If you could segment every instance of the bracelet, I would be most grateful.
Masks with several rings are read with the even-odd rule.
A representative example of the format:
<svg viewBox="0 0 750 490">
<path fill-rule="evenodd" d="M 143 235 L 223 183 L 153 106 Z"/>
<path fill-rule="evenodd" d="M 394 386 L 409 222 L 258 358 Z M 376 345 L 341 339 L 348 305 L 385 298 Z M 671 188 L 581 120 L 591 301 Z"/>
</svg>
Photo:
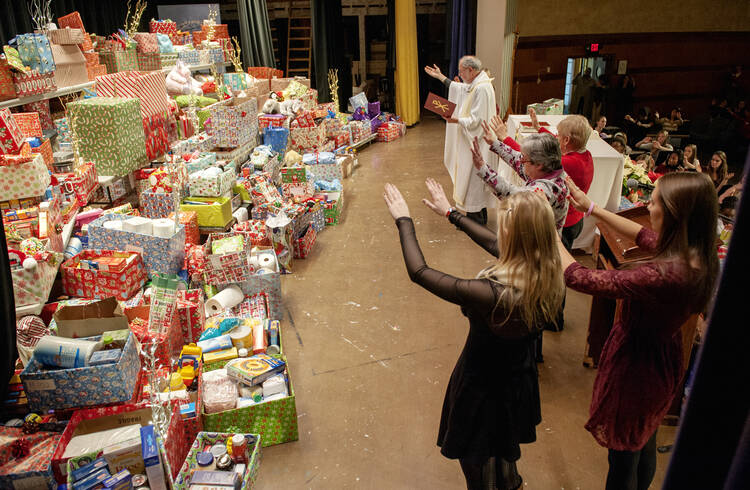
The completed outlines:
<svg viewBox="0 0 750 490">
<path fill-rule="evenodd" d="M 592 213 L 594 209 L 595 205 L 595 204 L 592 200 L 591 203 L 588 209 L 584 215 L 584 217 L 589 217 Z"/>
<path fill-rule="evenodd" d="M 451 207 L 447 210 L 445 216 L 448 217 L 452 214 L 451 213 L 455 211 L 455 208 Z"/>
</svg>

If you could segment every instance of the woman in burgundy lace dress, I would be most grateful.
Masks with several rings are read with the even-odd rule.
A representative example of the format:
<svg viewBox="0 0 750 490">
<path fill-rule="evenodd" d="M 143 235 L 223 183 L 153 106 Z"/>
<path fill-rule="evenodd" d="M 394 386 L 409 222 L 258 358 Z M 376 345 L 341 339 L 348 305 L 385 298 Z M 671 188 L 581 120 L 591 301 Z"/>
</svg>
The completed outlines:
<svg viewBox="0 0 750 490">
<path fill-rule="evenodd" d="M 568 179 L 571 205 L 605 222 L 623 235 L 633 238 L 640 247 L 654 252 L 654 258 L 624 270 L 590 270 L 577 263 L 560 242 L 559 247 L 567 286 L 582 293 L 623 300 L 621 317 L 614 325 L 602 351 L 590 408 L 590 417 L 586 426 L 599 444 L 609 449 L 609 467 L 606 490 L 646 490 L 654 477 L 656 462 L 656 430 L 677 392 L 681 380 L 683 355 L 680 327 L 692 314 L 702 312 L 710 298 L 718 269 L 718 262 L 715 244 L 718 206 L 713 183 L 706 175 L 694 173 L 669 173 L 658 180 L 649 205 L 652 230 L 598 207 Z"/>
<path fill-rule="evenodd" d="M 453 371 L 446 391 L 437 442 L 444 457 L 459 460 L 470 490 L 487 488 L 493 457 L 498 489 L 518 489 L 523 484 L 515 466 L 520 456 L 520 443 L 532 443 L 536 438 L 535 426 L 541 421 L 538 375 L 534 357 L 534 337 L 544 323 L 554 317 L 561 301 L 564 288 L 559 256 L 556 252 L 556 230 L 552 209 L 543 197 L 534 192 L 516 193 L 500 201 L 498 211 L 498 233 L 493 232 L 452 208 L 439 184 L 430 179 L 426 182 L 433 200 L 423 200 L 428 207 L 447 219 L 498 260 L 479 274 L 476 279 L 460 279 L 428 267 L 421 252 L 407 205 L 398 190 L 390 184 L 386 185 L 384 197 L 398 228 L 406 267 L 411 280 L 441 298 L 459 306 L 470 322 L 466 343 Z"/>
</svg>

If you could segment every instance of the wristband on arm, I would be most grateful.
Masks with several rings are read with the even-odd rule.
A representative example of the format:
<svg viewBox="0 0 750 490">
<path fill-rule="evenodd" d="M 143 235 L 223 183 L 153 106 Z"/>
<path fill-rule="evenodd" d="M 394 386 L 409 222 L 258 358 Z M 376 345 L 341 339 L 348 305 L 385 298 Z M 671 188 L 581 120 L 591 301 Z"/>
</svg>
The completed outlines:
<svg viewBox="0 0 750 490">
<path fill-rule="evenodd" d="M 594 209 L 595 205 L 595 204 L 592 200 L 591 203 L 588 209 L 584 215 L 584 217 L 589 217 L 592 213 Z"/>
<path fill-rule="evenodd" d="M 450 216 L 452 212 L 456 211 L 456 209 L 452 207 L 450 207 L 447 211 L 445 215 L 447 217 L 449 217 Z"/>
</svg>

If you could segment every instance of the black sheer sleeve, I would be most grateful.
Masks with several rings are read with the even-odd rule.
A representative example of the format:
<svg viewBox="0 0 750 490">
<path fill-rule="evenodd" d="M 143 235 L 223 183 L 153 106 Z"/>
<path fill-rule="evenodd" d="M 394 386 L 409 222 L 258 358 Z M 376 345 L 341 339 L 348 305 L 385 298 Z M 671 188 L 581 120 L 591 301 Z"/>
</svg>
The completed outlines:
<svg viewBox="0 0 750 490">
<path fill-rule="evenodd" d="M 483 248 L 489 253 L 495 257 L 499 257 L 499 251 L 496 234 L 484 226 L 469 218 L 457 211 L 453 211 L 449 216 L 449 221 L 453 224 L 460 230 L 467 234 L 472 240 Z"/>
<path fill-rule="evenodd" d="M 417 240 L 413 223 L 407 216 L 396 220 L 399 231 L 402 250 L 406 266 L 410 279 L 432 293 L 449 302 L 460 305 L 491 309 L 495 306 L 497 299 L 495 292 L 490 282 L 486 280 L 472 280 L 460 279 L 432 269 L 427 266 Z"/>
</svg>

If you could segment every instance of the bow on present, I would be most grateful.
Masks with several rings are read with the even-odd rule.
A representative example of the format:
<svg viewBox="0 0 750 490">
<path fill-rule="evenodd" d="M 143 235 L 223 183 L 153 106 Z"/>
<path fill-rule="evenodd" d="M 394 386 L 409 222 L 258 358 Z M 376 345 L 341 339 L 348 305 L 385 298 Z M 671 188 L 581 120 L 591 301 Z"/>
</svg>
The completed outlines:
<svg viewBox="0 0 750 490">
<path fill-rule="evenodd" d="M 433 106 L 434 106 L 442 112 L 444 113 L 449 109 L 447 104 L 442 103 L 438 100 L 432 100 Z"/>
</svg>

